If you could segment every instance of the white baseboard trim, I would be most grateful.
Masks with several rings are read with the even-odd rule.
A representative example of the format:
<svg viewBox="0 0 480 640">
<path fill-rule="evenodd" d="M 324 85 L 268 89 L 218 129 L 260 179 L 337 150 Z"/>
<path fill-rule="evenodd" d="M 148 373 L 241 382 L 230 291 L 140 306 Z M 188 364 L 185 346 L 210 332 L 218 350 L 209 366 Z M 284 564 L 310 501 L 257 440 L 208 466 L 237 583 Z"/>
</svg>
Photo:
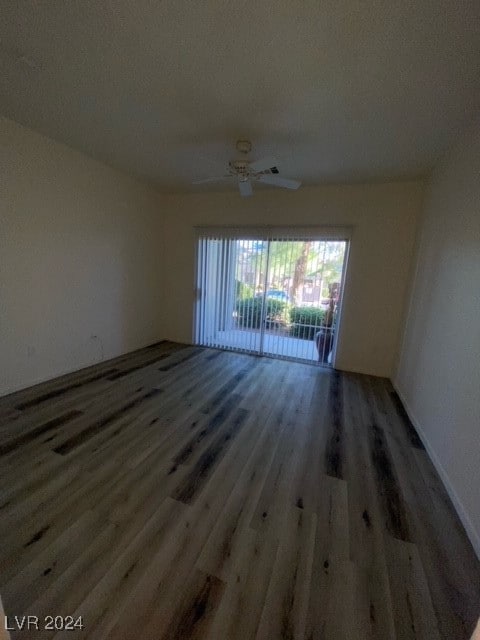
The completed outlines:
<svg viewBox="0 0 480 640">
<path fill-rule="evenodd" d="M 447 474 L 434 450 L 431 446 L 425 434 L 418 421 L 411 410 L 403 394 L 396 383 L 392 380 L 393 386 L 399 397 L 429 456 L 436 470 L 440 477 L 458 515 L 477 556 L 480 561 L 480 534 L 473 525 L 467 512 L 464 507 Z"/>
<path fill-rule="evenodd" d="M 142 345 L 113 355 L 109 355 L 101 359 L 84 363 L 79 366 L 75 365 L 71 367 L 63 368 L 57 372 L 37 377 L 27 382 L 8 387 L 0 388 L 0 399 L 17 392 L 35 387 L 46 382 L 53 381 L 59 378 L 91 368 L 101 364 L 105 364 L 111 361 L 139 350 L 144 349 L 152 345 L 166 340 L 163 338 L 149 341 Z"/>
<path fill-rule="evenodd" d="M 55 373 L 37 377 L 25 383 L 0 389 L 0 397 L 2 397 L 24 390 L 31 388 L 46 382 L 52 381 L 70 374 L 79 372 L 83 370 L 108 361 L 109 360 L 99 360 L 94 362 L 71 368 L 65 368 Z"/>
</svg>

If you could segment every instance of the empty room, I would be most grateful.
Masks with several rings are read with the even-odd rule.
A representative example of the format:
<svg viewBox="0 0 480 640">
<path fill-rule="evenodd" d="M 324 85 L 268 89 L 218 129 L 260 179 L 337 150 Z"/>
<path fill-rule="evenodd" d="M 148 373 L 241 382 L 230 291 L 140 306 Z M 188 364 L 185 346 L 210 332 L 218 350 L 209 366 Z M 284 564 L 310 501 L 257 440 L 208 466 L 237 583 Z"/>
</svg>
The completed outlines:
<svg viewBox="0 0 480 640">
<path fill-rule="evenodd" d="M 353 2 L 138 1 L 5 1 L 0 8 L 0 634 L 1 640 L 469 640 L 480 634 L 480 532 L 480 4 L 475 0 Z"/>
</svg>

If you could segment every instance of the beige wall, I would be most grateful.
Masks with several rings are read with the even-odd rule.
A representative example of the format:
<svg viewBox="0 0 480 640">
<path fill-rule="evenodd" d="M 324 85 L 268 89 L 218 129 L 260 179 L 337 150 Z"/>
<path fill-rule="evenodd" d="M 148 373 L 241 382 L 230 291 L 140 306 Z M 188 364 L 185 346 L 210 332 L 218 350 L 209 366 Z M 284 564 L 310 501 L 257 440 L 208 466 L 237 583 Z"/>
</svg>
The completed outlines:
<svg viewBox="0 0 480 640">
<path fill-rule="evenodd" d="M 5 119 L 0 121 L 0 395 L 151 343 L 162 337 L 161 302 L 162 298 L 161 265 L 162 232 L 160 197 L 147 187 L 68 148 Z"/>
<path fill-rule="evenodd" d="M 304 187 L 294 193 L 281 190 L 258 190 L 252 198 L 242 198 L 236 193 L 218 193 L 167 197 L 165 212 L 165 337 L 184 342 L 192 340 L 192 320 L 194 268 L 194 226 L 206 225 L 321 225 L 352 226 L 353 230 L 337 361 L 338 368 L 382 376 L 391 376 L 397 350 L 417 220 L 423 197 L 423 185 L 419 181 L 387 184 L 350 186 Z"/>
<path fill-rule="evenodd" d="M 395 383 L 411 417 L 420 431 L 480 557 L 480 125 L 469 131 L 434 174 L 429 187 L 418 251 L 417 263 L 405 336 Z"/>
<path fill-rule="evenodd" d="M 189 343 L 192 337 L 194 225 L 331 225 L 352 227 L 353 231 L 337 365 L 341 368 L 379 375 L 390 375 L 396 353 L 417 216 L 424 191 L 420 182 L 354 186 L 303 188 L 299 192 L 258 191 L 252 199 L 241 199 L 237 193 L 162 196 L 142 184 L 60 144 L 5 119 L 0 119 L 0 166 L 2 182 L 0 196 L 0 307 L 0 395 L 121 354 L 165 337 Z"/>
</svg>

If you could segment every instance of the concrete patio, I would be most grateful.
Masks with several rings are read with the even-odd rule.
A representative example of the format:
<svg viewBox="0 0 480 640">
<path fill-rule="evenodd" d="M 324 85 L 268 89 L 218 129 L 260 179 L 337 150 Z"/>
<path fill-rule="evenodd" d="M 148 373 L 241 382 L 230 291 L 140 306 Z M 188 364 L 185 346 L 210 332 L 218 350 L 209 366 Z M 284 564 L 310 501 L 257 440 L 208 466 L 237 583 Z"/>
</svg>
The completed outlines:
<svg viewBox="0 0 480 640">
<path fill-rule="evenodd" d="M 318 362 L 318 355 L 314 340 L 305 340 L 283 335 L 272 331 L 266 331 L 263 337 L 263 352 L 268 355 L 275 355 L 279 356 Z M 246 350 L 254 352 L 260 350 L 261 333 L 259 330 L 237 329 L 217 332 L 215 339 L 211 342 L 218 346 Z"/>
</svg>

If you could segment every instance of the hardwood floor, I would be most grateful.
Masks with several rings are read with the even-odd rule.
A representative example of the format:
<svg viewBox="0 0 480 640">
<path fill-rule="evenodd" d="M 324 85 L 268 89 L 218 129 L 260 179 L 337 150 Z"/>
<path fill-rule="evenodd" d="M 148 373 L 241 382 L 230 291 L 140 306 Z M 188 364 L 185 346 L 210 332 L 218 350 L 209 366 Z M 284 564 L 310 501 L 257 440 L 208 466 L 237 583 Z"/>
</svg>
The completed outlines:
<svg viewBox="0 0 480 640">
<path fill-rule="evenodd" d="M 313 366 L 174 344 L 166 342 L 0 399 L 0 544 L 0 592 L 11 625 L 13 616 L 37 615 L 41 629 L 46 615 L 82 617 L 84 628 L 73 631 L 36 630 L 12 632 L 12 638 L 179 639 L 465 640 L 480 613 L 480 566 L 439 479 L 388 380 L 326 370 Z"/>
</svg>

